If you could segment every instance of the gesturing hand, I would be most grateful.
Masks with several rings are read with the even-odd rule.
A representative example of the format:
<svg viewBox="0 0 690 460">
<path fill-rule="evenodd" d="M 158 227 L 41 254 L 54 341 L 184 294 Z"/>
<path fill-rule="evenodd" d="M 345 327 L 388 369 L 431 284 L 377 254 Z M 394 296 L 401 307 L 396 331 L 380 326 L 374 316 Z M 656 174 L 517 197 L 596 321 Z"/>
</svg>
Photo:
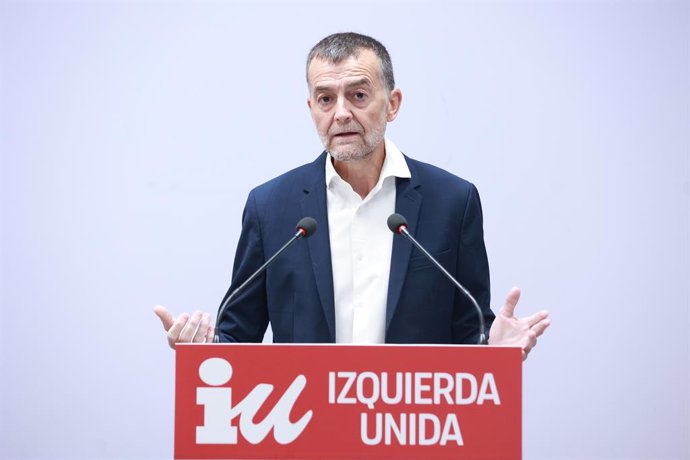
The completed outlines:
<svg viewBox="0 0 690 460">
<path fill-rule="evenodd" d="M 518 346 L 522 348 L 523 360 L 525 360 L 530 351 L 537 344 L 537 339 L 545 330 L 550 324 L 547 311 L 543 310 L 528 317 L 520 318 L 514 316 L 514 311 L 520 296 L 520 289 L 514 286 L 509 293 L 503 307 L 495 319 L 490 330 L 489 341 L 489 345 L 495 345 Z"/>
<path fill-rule="evenodd" d="M 174 319 L 172 315 L 165 307 L 159 305 L 154 308 L 154 312 L 160 319 L 167 334 L 168 345 L 174 350 L 177 343 L 209 343 L 213 342 L 214 336 L 214 327 L 210 322 L 210 314 L 199 311 L 195 311 L 191 316 L 187 313 L 183 313 Z"/>
</svg>

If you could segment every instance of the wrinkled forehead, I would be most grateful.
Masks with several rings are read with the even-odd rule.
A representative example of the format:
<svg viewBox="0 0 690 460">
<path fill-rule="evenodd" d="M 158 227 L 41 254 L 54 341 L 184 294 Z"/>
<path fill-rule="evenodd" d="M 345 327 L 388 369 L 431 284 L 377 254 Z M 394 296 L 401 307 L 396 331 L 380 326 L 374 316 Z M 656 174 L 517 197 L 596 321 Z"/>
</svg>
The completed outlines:
<svg viewBox="0 0 690 460">
<path fill-rule="evenodd" d="M 309 64 L 307 71 L 307 80 L 310 93 L 316 88 L 326 85 L 337 85 L 355 81 L 368 81 L 370 85 L 379 88 L 383 86 L 382 71 L 380 63 L 376 55 L 371 50 L 361 49 L 358 53 L 336 61 L 326 58 L 317 55 Z"/>
</svg>

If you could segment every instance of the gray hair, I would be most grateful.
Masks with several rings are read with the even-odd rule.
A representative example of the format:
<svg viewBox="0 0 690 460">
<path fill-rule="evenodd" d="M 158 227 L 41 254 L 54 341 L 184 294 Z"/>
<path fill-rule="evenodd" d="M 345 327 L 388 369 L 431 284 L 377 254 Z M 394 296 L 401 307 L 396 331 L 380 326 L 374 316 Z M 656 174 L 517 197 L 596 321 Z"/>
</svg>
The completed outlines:
<svg viewBox="0 0 690 460">
<path fill-rule="evenodd" d="M 378 41 L 371 37 L 356 33 L 351 32 L 347 33 L 338 33 L 327 36 L 317 43 L 311 50 L 307 59 L 307 71 L 311 62 L 316 58 L 325 60 L 333 64 L 337 64 L 350 57 L 357 57 L 362 49 L 370 50 L 374 52 L 380 63 L 383 82 L 385 87 L 388 92 L 392 91 L 395 87 L 395 83 L 392 64 L 390 56 L 385 47 Z M 309 82 L 307 72 L 307 83 Z"/>
</svg>

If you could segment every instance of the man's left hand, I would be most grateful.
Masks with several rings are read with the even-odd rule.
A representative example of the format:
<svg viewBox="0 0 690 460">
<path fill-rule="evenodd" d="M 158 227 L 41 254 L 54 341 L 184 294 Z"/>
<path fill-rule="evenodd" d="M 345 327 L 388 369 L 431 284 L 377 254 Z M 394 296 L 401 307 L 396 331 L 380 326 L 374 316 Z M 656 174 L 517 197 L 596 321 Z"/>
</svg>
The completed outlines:
<svg viewBox="0 0 690 460">
<path fill-rule="evenodd" d="M 520 289 L 514 286 L 509 293 L 503 307 L 495 319 L 490 330 L 489 339 L 489 345 L 518 346 L 522 348 L 522 352 L 523 360 L 525 360 L 531 350 L 537 343 L 537 337 L 541 336 L 545 330 L 550 324 L 548 317 L 548 312 L 544 310 L 525 318 L 519 318 L 514 316 L 514 311 L 520 296 Z"/>
</svg>

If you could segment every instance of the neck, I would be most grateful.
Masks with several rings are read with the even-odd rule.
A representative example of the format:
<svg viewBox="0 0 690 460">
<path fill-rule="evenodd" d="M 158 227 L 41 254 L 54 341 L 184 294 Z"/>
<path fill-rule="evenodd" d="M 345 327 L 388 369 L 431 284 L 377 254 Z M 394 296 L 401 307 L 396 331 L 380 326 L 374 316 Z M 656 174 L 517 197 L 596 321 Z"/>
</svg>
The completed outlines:
<svg viewBox="0 0 690 460">
<path fill-rule="evenodd" d="M 350 184 L 354 191 L 363 199 L 368 195 L 378 182 L 385 156 L 384 142 L 381 143 L 372 153 L 365 158 L 351 161 L 339 161 L 333 160 L 334 169 L 343 180 Z"/>
</svg>

